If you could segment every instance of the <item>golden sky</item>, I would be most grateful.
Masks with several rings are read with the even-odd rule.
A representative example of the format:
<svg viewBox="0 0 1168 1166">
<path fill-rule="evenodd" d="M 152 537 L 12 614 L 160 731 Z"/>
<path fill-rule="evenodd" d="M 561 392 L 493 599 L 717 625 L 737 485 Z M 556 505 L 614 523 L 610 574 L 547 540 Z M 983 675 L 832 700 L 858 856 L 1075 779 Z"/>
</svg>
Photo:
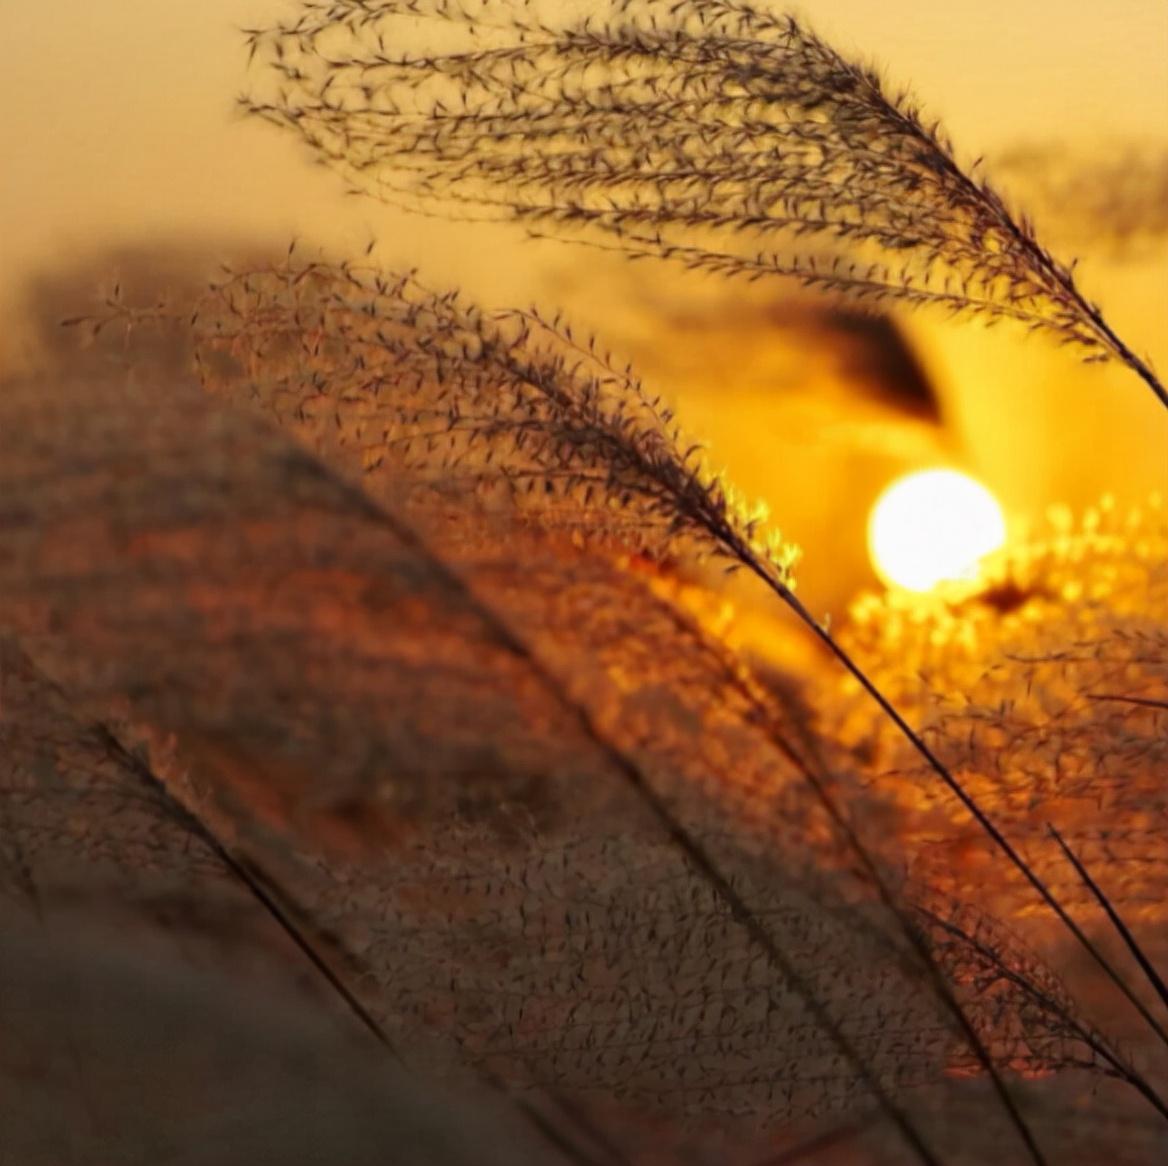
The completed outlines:
<svg viewBox="0 0 1168 1166">
<path fill-rule="evenodd" d="M 45 253 L 68 254 L 107 233 L 237 229 L 284 239 L 291 232 L 342 241 L 390 231 L 396 217 L 381 207 L 337 198 L 336 181 L 307 167 L 294 145 L 263 127 L 233 120 L 232 99 L 246 84 L 244 51 L 236 27 L 294 7 L 269 0 L 102 0 L 59 0 L 51 6 L 11 3 L 0 6 L 0 31 L 8 51 L 0 79 L 0 155 L 6 162 L 0 198 L 8 277 L 14 278 Z M 927 106 L 944 117 L 959 147 L 971 156 L 1026 138 L 1092 138 L 1105 133 L 1168 136 L 1168 4 L 1155 0 L 956 0 L 940 5 L 917 0 L 811 0 L 799 9 L 840 47 L 877 61 L 893 80 L 908 81 Z M 413 221 L 409 236 L 458 235 Z M 441 251 L 466 256 L 462 241 Z"/>
<path fill-rule="evenodd" d="M 0 278 L 0 312 L 11 307 L 27 274 L 42 266 L 69 262 L 112 239 L 190 238 L 261 240 L 280 246 L 292 235 L 354 252 L 376 235 L 386 263 L 425 266 L 432 282 L 458 282 L 488 304 L 530 302 L 551 269 L 560 303 L 585 325 L 607 330 L 603 310 L 587 280 L 563 277 L 583 260 L 553 244 L 519 246 L 513 231 L 406 218 L 371 201 L 341 197 L 341 184 L 272 128 L 237 119 L 232 100 L 247 84 L 240 26 L 289 10 L 290 4 L 244 0 L 59 0 L 51 6 L 11 2 L 0 6 L 0 36 L 7 50 L 0 76 L 0 155 L 4 160 L 0 215 L 5 261 Z M 1168 4 L 1161 0 L 882 0 L 810 0 L 798 9 L 840 48 L 877 62 L 893 81 L 908 82 L 928 109 L 942 116 L 965 159 L 1030 140 L 1092 145 L 1112 136 L 1168 144 Z M 1082 370 L 1064 354 L 1040 343 L 914 316 L 907 324 L 914 345 L 950 405 L 968 461 L 1011 506 L 1032 511 L 1057 499 L 1083 505 L 1107 487 L 1132 498 L 1154 487 L 1168 490 L 1168 425 L 1149 394 L 1122 369 Z M 1092 261 L 1082 268 L 1084 285 L 1137 347 L 1168 368 L 1168 261 L 1162 249 L 1142 263 Z M 716 452 L 781 514 L 788 484 L 776 481 L 767 445 L 743 437 L 742 417 L 715 406 L 727 384 L 724 362 L 715 362 L 708 378 L 697 372 L 679 394 L 690 396 Z M 767 432 L 766 417 L 749 418 L 754 435 Z"/>
</svg>

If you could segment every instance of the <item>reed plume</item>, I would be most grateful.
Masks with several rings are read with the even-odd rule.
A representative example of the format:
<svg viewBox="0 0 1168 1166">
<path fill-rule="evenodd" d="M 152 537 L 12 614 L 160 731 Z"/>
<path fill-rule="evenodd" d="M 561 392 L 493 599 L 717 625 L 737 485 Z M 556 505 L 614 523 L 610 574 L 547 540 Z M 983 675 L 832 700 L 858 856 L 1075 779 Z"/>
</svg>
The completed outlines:
<svg viewBox="0 0 1168 1166">
<path fill-rule="evenodd" d="M 79 650 L 72 674 L 49 677 L 8 635 L 0 636 L 0 891 L 5 932 L 3 1025 L 15 1044 L 0 1061 L 6 1093 L 27 1103 L 0 1131 L 0 1149 L 27 1163 L 55 1163 L 80 1127 L 89 1149 L 114 1158 L 163 1144 L 201 1146 L 209 1128 L 199 1105 L 189 1109 L 177 1100 L 220 1090 L 223 1105 L 255 1126 L 259 1142 L 280 1160 L 313 1161 L 336 1154 L 361 1161 L 376 1143 L 378 1161 L 418 1162 L 419 1144 L 433 1166 L 483 1162 L 482 1148 L 462 1136 L 488 1107 L 479 1095 L 439 1097 L 436 1085 L 337 1029 L 333 991 L 384 1046 L 385 1031 L 359 998 L 384 1020 L 386 1006 L 363 984 L 346 987 L 353 960 L 337 937 L 319 934 L 320 909 L 311 915 L 263 870 L 255 846 L 256 817 L 245 814 L 227 828 L 229 847 L 207 823 L 225 816 L 204 798 L 197 814 L 182 804 L 192 792 L 171 770 L 153 771 L 150 748 L 121 744 L 132 731 L 126 717 L 94 720 L 94 686 L 78 685 L 79 674 L 126 666 L 115 618 L 72 641 Z M 546 1148 L 524 1125 L 521 1106 L 487 1139 L 491 1162 L 546 1162 Z M 129 488 L 89 511 L 90 524 L 115 521 L 150 524 Z M 148 587 L 127 563 L 109 556 L 89 562 L 89 569 L 116 573 L 129 603 L 142 604 Z M 156 702 L 200 667 L 165 680 L 139 672 L 136 713 L 148 688 Z M 291 511 L 321 560 L 337 562 L 310 532 L 312 504 L 303 492 Z M 188 1161 L 242 1161 L 235 1137 L 215 1138 L 209 1158 L 197 1151 Z M 47 531 L 58 520 L 48 496 L 61 493 L 61 480 L 47 492 L 27 491 Z M 5 572 L 6 623 L 22 623 L 20 586 Z M 212 494 L 188 475 L 183 491 L 189 520 Z M 189 664 L 211 645 L 191 629 L 189 608 L 169 630 L 185 623 Z M 161 583 L 175 613 L 183 610 L 182 588 L 172 562 Z M 70 622 L 69 581 L 58 574 L 49 602 Z M 219 478 L 219 490 L 235 496 L 227 508 L 237 540 L 246 527 L 232 483 Z M 99 461 L 121 442 L 109 431 L 85 449 Z M 315 774 L 327 786 L 343 776 L 344 760 L 335 756 Z M 253 655 L 251 676 L 277 705 L 288 698 L 273 691 Z M 327 740 L 329 717 L 319 712 L 303 739 Z M 287 1102 L 303 1088 L 308 1121 L 288 1117 Z M 170 1034 L 189 1020 L 194 1025 L 176 1058 Z M 106 1085 L 96 1099 L 76 1084 L 104 1074 Z M 24 640 L 44 660 L 49 644 L 26 627 Z M 200 572 L 203 587 L 222 577 L 211 555 Z M 285 486 L 305 471 L 293 457 L 283 468 Z M 284 638 L 303 664 L 308 638 Z M 267 1036 L 241 1023 L 241 999 Z M 305 1081 L 305 1054 L 309 1053 L 320 1079 Z M 102 610 L 101 585 L 91 589 L 91 612 Z M 202 447 L 197 425 L 185 434 L 191 447 Z M 194 720 L 212 711 L 203 692 Z M 34 1049 L 39 1072 L 31 1074 L 25 1049 Z M 219 722 L 237 746 L 246 735 Z M 7 404 L 23 388 L 6 382 Z M 104 681 L 114 691 L 120 680 L 107 672 Z M 143 1098 L 157 1100 L 142 1117 Z M 452 1127 L 450 1140 L 431 1131 Z"/>
<path fill-rule="evenodd" d="M 951 762 L 976 800 L 1009 829 L 1028 862 L 1060 899 L 1080 914 L 1111 923 L 1161 1001 L 1165 985 L 1155 965 L 1168 957 L 1161 939 L 1168 858 L 1163 836 L 1165 747 L 1163 730 L 1168 700 L 1168 577 L 1164 569 L 1168 535 L 1160 500 L 1123 513 L 1108 499 L 1076 524 L 1067 512 L 1057 512 L 1023 544 L 990 568 L 986 587 L 973 597 L 907 606 L 892 596 L 860 603 L 842 636 L 865 670 L 898 705 L 910 710 L 924 737 Z M 872 719 L 864 702 L 854 700 L 851 713 L 824 726 L 828 733 L 861 749 L 904 795 L 907 830 L 925 839 L 937 830 L 937 815 L 950 824 L 931 858 L 921 858 L 917 877 L 932 887 L 945 887 L 963 829 L 927 790 L 926 772 L 889 727 Z M 1018 919 L 1027 905 L 1004 883 L 995 894 L 992 910 L 1001 919 Z M 1122 899 L 1122 913 L 1108 900 L 1107 887 Z M 967 877 L 975 877 L 976 860 L 966 855 Z"/>
<path fill-rule="evenodd" d="M 200 301 L 190 319 L 196 364 L 207 387 L 259 395 L 266 410 L 322 447 L 345 454 L 367 476 L 385 468 L 392 481 L 408 484 L 415 503 L 433 505 L 444 497 L 462 508 L 472 496 L 477 506 L 574 539 L 607 541 L 652 557 L 717 556 L 736 567 L 748 562 L 779 587 L 794 587 L 792 569 L 798 551 L 767 526 L 765 505 L 747 504 L 730 482 L 710 469 L 700 444 L 686 439 L 671 409 L 590 338 L 577 338 L 567 323 L 532 310 L 485 312 L 456 293 L 429 291 L 412 273 L 397 274 L 366 266 L 320 262 L 229 271 Z"/>
<path fill-rule="evenodd" d="M 567 490 L 514 488 L 517 473 L 552 473 L 565 466 L 561 443 L 570 443 L 572 472 L 605 470 L 647 431 L 627 426 L 618 403 L 625 394 L 643 402 L 644 392 L 626 373 L 616 378 L 610 360 L 594 359 L 613 379 L 609 412 L 590 411 L 583 431 L 570 405 L 581 392 L 587 403 L 598 399 L 594 382 L 570 375 L 558 353 L 591 350 L 545 325 L 539 359 L 552 358 L 549 387 L 533 373 L 528 316 L 502 315 L 505 326 L 523 325 L 501 348 L 491 319 L 452 296 L 426 292 L 411 278 L 312 263 L 228 273 L 191 313 L 197 363 L 207 387 L 261 407 L 325 453 L 365 472 L 367 488 L 393 496 L 395 483 L 408 482 L 408 499 L 433 522 L 435 508 L 451 512 L 434 529 L 438 542 L 473 580 L 477 592 L 556 657 L 576 640 L 562 673 L 579 675 L 584 656 L 601 661 L 615 644 L 614 672 L 627 696 L 629 681 L 662 647 L 671 662 L 659 681 L 678 699 L 686 689 L 679 626 L 657 633 L 646 611 L 615 638 L 601 612 L 627 610 L 634 595 L 627 589 L 590 595 L 588 580 L 603 579 L 577 557 L 549 556 L 507 532 L 475 538 L 481 515 L 504 500 L 526 525 L 644 549 L 669 509 L 650 466 L 641 476 L 659 489 L 625 488 L 591 513 L 580 483 Z M 717 801 L 733 805 L 737 842 L 757 832 L 791 859 L 819 834 L 836 832 L 861 861 L 869 881 L 933 973 L 932 955 L 907 920 L 898 894 L 840 812 L 826 776 L 820 777 L 785 744 L 783 731 L 735 672 L 707 649 L 708 666 L 692 674 L 695 717 L 713 701 L 722 719 L 741 706 L 744 721 L 761 727 L 771 749 L 776 747 L 814 791 L 821 808 L 811 815 L 769 778 L 764 810 L 746 775 L 756 768 L 755 755 L 739 753 L 729 773 L 718 759 L 715 734 L 704 735 L 669 763 L 667 785 L 683 780 L 685 806 L 707 779 L 693 769 L 693 755 L 715 747 L 708 772 L 719 774 Z M 736 545 L 691 502 L 692 475 L 672 507 L 692 514 L 686 523 L 667 524 L 672 554 L 688 540 L 728 555 Z M 996 1061 L 976 1028 L 966 1022 L 964 1037 L 995 1082 L 1036 1162 L 1042 1159 L 997 1075 Z M 534 595 L 571 596 L 570 614 L 540 633 Z M 940 974 L 930 984 L 964 1024 L 964 1013 Z M 717 810 L 685 818 L 696 837 L 706 837 Z M 841 865 L 821 847 L 817 863 L 821 871 Z M 515 555 L 523 561 L 523 586 L 515 583 Z M 663 747 L 674 737 L 668 722 L 659 728 Z M 508 547 L 504 563 L 497 563 L 500 543 Z M 632 643 L 645 641 L 634 664 Z M 723 866 L 722 842 L 711 850 Z M 853 789 L 847 798 L 854 814 L 858 804 Z M 142 324 L 142 314 L 128 313 L 127 321 Z"/>
<path fill-rule="evenodd" d="M 7 386 L 4 474 L 34 518 L 4 533 L 5 620 L 84 707 L 148 733 L 170 782 L 198 775 L 202 803 L 277 884 L 342 970 L 374 1023 L 432 1067 L 468 1066 L 514 1090 L 597 1094 L 679 1120 L 747 1112 L 768 1123 L 865 1104 L 873 1093 L 915 1135 L 895 1094 L 933 1078 L 954 1036 L 900 957 L 895 941 L 843 889 L 839 867 L 814 870 L 815 838 L 786 762 L 713 670 L 719 658 L 666 618 L 638 578 L 578 555 L 551 566 L 516 538 L 468 552 L 453 573 L 391 515 L 271 429 L 181 389 L 160 396 L 129 377 L 124 385 Z M 83 498 L 89 501 L 84 552 L 50 580 L 44 573 Z M 696 1018 L 687 1002 L 724 997 L 726 975 L 742 978 L 729 1003 Z M 19 455 L 17 433 L 38 435 Z"/>
<path fill-rule="evenodd" d="M 213 401 L 174 369 L 172 345 L 127 349 L 166 363 L 0 385 L 0 478 L 11 501 L 0 529 L 0 891 L 6 913 L 62 928 L 112 918 L 128 952 L 171 953 L 119 981 L 120 1022 L 128 984 L 150 989 L 143 1028 L 172 1024 L 201 963 L 292 993 L 277 1020 L 344 1007 L 414 1073 L 472 1075 L 507 1094 L 519 1121 L 477 1123 L 477 1098 L 444 1115 L 395 1072 L 384 1101 L 337 1108 L 334 1157 L 368 1130 L 382 1159 L 415 1127 L 442 1166 L 493 1156 L 509 1164 L 537 1160 L 521 1121 L 574 1163 L 666 1161 L 754 1166 L 803 1122 L 819 1128 L 808 1154 L 851 1140 L 856 1161 L 984 1162 L 1020 1138 L 1033 1161 L 1158 1160 L 1164 1137 L 1104 1090 L 1115 1076 L 1168 1118 L 1163 1098 L 1051 970 L 1002 924 L 1026 910 L 999 880 L 930 860 L 931 832 L 966 843 L 964 819 L 917 781 L 922 757 L 1094 955 L 1063 907 L 1105 902 L 1078 857 L 1119 859 L 1119 894 L 1154 919 L 1161 872 L 1140 813 L 1163 809 L 1164 538 L 1137 531 L 1089 571 L 1070 553 L 1036 583 L 1015 575 L 970 602 L 985 651 L 971 663 L 959 634 L 919 628 L 885 641 L 899 617 L 842 641 L 811 617 L 793 593 L 793 552 L 705 461 L 657 396 L 557 316 L 484 310 L 416 280 L 358 264 L 292 263 L 229 269 L 195 304 L 137 312 L 114 298 L 93 329 L 175 324 Z M 526 180 L 475 169 L 484 158 L 524 161 L 508 147 L 452 157 L 419 142 L 353 175 L 385 178 L 394 158 L 446 168 L 384 193 L 441 214 L 496 213 L 550 231 L 750 277 L 782 260 L 687 241 L 730 236 L 734 220 L 692 218 L 754 182 L 727 174 L 693 196 L 657 169 L 657 203 L 636 176 L 682 156 L 627 149 L 616 107 L 665 95 L 707 130 L 733 64 L 737 117 L 770 118 L 758 46 L 801 69 L 838 62 L 830 101 L 807 89 L 796 155 L 864 141 L 864 86 L 877 86 L 796 25 L 732 0 L 681 0 L 659 20 L 644 0 L 616 4 L 609 26 L 554 29 L 489 0 L 468 12 L 449 0 L 312 4 L 299 24 L 252 35 L 288 88 L 273 104 L 303 123 L 296 93 L 323 60 L 321 109 L 356 117 L 367 139 L 404 118 L 380 90 L 418 91 L 417 125 L 509 118 L 518 142 L 546 141 L 543 177 Z M 860 735 L 825 741 L 805 705 L 770 698 L 741 659 L 671 603 L 671 574 L 640 561 L 711 557 L 754 574 L 808 625 L 890 720 L 855 713 Z M 967 206 L 943 221 L 969 251 L 904 252 L 904 268 L 788 265 L 828 292 L 1018 319 L 1098 357 L 1131 357 L 1041 282 L 1009 299 L 1009 273 L 961 275 L 969 253 L 1008 245 Z M 786 211 L 744 228 L 881 251 L 906 224 L 871 194 L 853 221 L 814 207 L 814 182 L 862 181 L 814 160 Z M 381 21 L 421 14 L 500 45 L 382 62 Z M 37 1092 L 22 1049 L 38 1047 L 59 993 L 29 992 L 46 964 L 16 953 L 0 979 L 37 1003 L 0 1072 Z M 633 192 L 622 208 L 581 179 L 557 118 L 570 100 Z M 187 1076 L 213 1080 L 235 1040 L 265 1050 L 273 1034 L 215 1008 L 181 1047 L 204 1062 Z M 949 654 L 936 674 L 969 696 L 960 709 L 939 708 L 899 679 L 889 648 L 923 659 L 941 641 Z M 1076 832 L 1059 798 L 1121 807 L 1113 830 Z M 68 1009 L 70 1085 L 103 1062 L 71 1039 L 88 1024 Z M 1079 293 L 1022 224 L 1017 262 L 1045 256 L 1054 288 Z M 1033 847 L 1037 812 L 1052 802 L 1061 854 Z M 334 1088 L 355 1090 L 372 1068 L 338 1052 Z M 160 1143 L 171 1131 L 165 1103 L 158 1124 L 119 1121 L 117 1131 Z M 324 1088 L 301 1072 L 276 1077 L 284 1101 Z M 109 1089 L 69 1125 L 105 1130 Z M 899 99 L 888 104 L 944 153 L 949 148 Z M 81 970 L 46 946 L 48 969 L 74 984 Z M 0 1157 L 30 1128 L 27 1115 L 0 1130 Z M 254 408 L 301 438 L 300 446 L 235 406 Z M 376 55 L 359 70 L 345 55 L 354 38 Z M 853 824 L 891 824 L 876 846 Z M 318 1036 L 309 1047 L 317 1067 L 336 1042 Z M 938 170 L 935 189 L 953 197 L 958 180 Z M 494 97 L 509 67 L 514 106 Z M 265 1102 L 243 1111 L 275 1129 Z M 605 103 L 587 105 L 606 69 Z M 1075 634 L 1054 630 L 1064 603 Z"/>
<path fill-rule="evenodd" d="M 784 561 L 759 546 L 758 530 L 738 517 L 715 481 L 690 468 L 693 451 L 680 452 L 676 435 L 661 427 L 662 408 L 628 372 L 573 338 L 569 329 L 524 312 L 488 316 L 452 295 L 427 292 L 413 278 L 322 263 L 230 271 L 192 313 L 197 360 L 207 386 L 253 398 L 324 451 L 340 449 L 367 475 L 404 475 L 431 505 L 445 491 L 461 507 L 468 489 L 489 504 L 500 500 L 543 529 L 640 548 L 679 548 L 690 542 L 700 552 L 714 551 L 758 577 L 816 633 L 907 741 L 1130 999 L 1135 999 L 1128 987 L 986 810 L 829 632 L 795 598 Z M 1161 1032 L 1156 1020 L 1144 1010 L 1148 1025 Z"/>
<path fill-rule="evenodd" d="M 305 4 L 294 20 L 247 32 L 252 54 L 262 54 L 266 80 L 242 105 L 249 112 L 295 132 L 321 160 L 341 171 L 352 189 L 433 214 L 516 220 L 534 234 L 576 239 L 729 277 L 786 277 L 853 302 L 929 307 L 994 323 L 1007 319 L 1078 349 L 1086 360 L 1118 360 L 1139 375 L 1167 407 L 1168 394 L 1149 365 L 1126 345 L 1077 285 L 1073 269 L 1046 250 L 1026 216 L 1015 216 L 976 165 L 965 171 L 938 122 L 928 120 L 906 92 L 889 93 L 875 71 L 846 59 L 794 17 L 776 15 L 742 0 L 615 0 L 604 19 L 557 25 L 501 0 L 465 7 L 456 0 L 325 0 Z M 416 16 L 438 24 L 441 32 L 418 48 L 404 47 Z"/>
<path fill-rule="evenodd" d="M 1127 511 L 1108 502 L 1078 521 L 1059 511 L 998 563 L 988 565 L 985 589 L 970 597 L 907 604 L 890 597 L 862 601 L 840 635 L 878 684 L 921 723 L 923 734 L 964 774 L 977 799 L 1011 827 L 1031 862 L 1066 901 L 1084 910 L 1094 906 L 1044 824 L 1050 819 L 1075 851 L 1122 886 L 1126 909 L 1139 922 L 1159 927 L 1168 880 L 1168 850 L 1159 824 L 1168 810 L 1162 778 L 1168 760 L 1164 730 L 1168 692 L 1168 528 L 1162 504 L 1155 500 Z M 847 715 L 830 725 L 827 732 L 877 758 L 877 767 L 911 782 L 910 799 L 924 815 L 939 807 L 927 790 L 927 776 L 886 726 L 872 718 L 856 696 Z M 1108 806 L 1108 821 L 1100 822 L 1093 808 Z M 1024 909 L 1016 903 L 1001 912 L 1010 916 Z M 1034 817 L 1035 805 L 1045 806 L 1046 819 Z M 824 700 L 825 707 L 841 710 L 840 701 Z"/>
</svg>

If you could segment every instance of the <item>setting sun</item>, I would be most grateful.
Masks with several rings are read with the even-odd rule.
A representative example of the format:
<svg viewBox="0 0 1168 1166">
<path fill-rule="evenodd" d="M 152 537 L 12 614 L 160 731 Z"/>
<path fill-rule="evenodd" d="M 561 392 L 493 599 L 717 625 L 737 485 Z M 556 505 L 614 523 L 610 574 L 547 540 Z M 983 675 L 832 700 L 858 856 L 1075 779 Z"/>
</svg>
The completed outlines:
<svg viewBox="0 0 1168 1166">
<path fill-rule="evenodd" d="M 868 542 L 873 564 L 881 579 L 889 585 L 923 593 L 943 581 L 971 579 L 981 558 L 1003 545 L 1006 533 L 1004 517 L 996 500 L 986 488 L 964 473 L 949 469 L 933 469 L 912 473 L 897 480 L 883 492 L 874 507 L 869 521 Z"/>
</svg>

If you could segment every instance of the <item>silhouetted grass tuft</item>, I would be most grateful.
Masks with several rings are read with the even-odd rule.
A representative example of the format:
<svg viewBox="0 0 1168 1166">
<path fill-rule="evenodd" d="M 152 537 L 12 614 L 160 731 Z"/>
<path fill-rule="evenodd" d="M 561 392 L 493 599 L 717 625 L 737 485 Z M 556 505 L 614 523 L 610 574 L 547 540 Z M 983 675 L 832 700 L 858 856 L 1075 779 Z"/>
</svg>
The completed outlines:
<svg viewBox="0 0 1168 1166">
<path fill-rule="evenodd" d="M 296 19 L 249 33 L 250 47 L 264 62 L 264 82 L 242 102 L 247 111 L 297 133 L 319 158 L 340 170 L 353 189 L 436 215 L 517 220 L 530 231 L 678 261 L 692 269 L 751 280 L 780 275 L 852 302 L 930 307 L 992 323 L 1007 319 L 1079 349 L 1086 360 L 1118 359 L 1138 374 L 1168 406 L 1168 394 L 1146 362 L 1131 351 L 1077 286 L 1073 269 L 1046 250 L 1026 216 L 1015 216 L 976 165 L 964 170 L 938 122 L 928 120 L 907 92 L 890 93 L 875 71 L 844 58 L 799 20 L 736 0 L 614 0 L 604 17 L 567 24 L 539 19 L 528 7 L 495 0 L 465 7 L 456 0 L 325 0 L 304 4 Z"/>
</svg>

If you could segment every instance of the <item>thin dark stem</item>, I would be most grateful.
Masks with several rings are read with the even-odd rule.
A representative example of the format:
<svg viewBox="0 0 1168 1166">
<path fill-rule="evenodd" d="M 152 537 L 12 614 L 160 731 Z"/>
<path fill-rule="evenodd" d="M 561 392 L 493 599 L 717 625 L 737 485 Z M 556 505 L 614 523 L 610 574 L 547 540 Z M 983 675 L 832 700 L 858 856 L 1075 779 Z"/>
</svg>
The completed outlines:
<svg viewBox="0 0 1168 1166">
<path fill-rule="evenodd" d="M 1086 694 L 1089 700 L 1119 702 L 1147 708 L 1168 710 L 1168 701 L 1117 694 L 1092 694 Z"/>
<path fill-rule="evenodd" d="M 1112 349 L 1118 358 L 1146 383 L 1164 407 L 1168 409 L 1168 391 L 1149 365 L 1128 348 L 1110 327 L 1100 312 L 1090 305 L 1084 305 L 1088 316 L 1106 342 Z"/>
<path fill-rule="evenodd" d="M 632 1166 L 627 1156 L 587 1114 L 569 1098 L 558 1092 L 549 1092 L 550 1097 L 566 1117 L 582 1134 L 603 1151 L 608 1161 L 618 1166 Z"/>
<path fill-rule="evenodd" d="M 111 754 L 133 771 L 138 778 L 160 794 L 168 807 L 242 883 L 321 975 L 362 1025 L 398 1064 L 404 1068 L 405 1062 L 386 1032 L 320 953 L 279 900 L 289 896 L 276 890 L 273 880 L 253 862 L 233 853 L 204 820 L 175 797 L 163 780 L 124 746 L 105 724 L 97 724 L 91 728 Z M 527 1103 L 519 1100 L 515 1103 L 524 1117 L 542 1137 L 578 1166 L 602 1166 L 588 1157 L 546 1118 Z M 488 1074 L 482 1074 L 487 1083 L 506 1095 L 505 1086 Z"/>
<path fill-rule="evenodd" d="M 779 581 L 750 553 L 741 559 L 763 582 L 783 600 L 857 682 L 933 770 L 1070 931 L 1083 948 L 1129 1001 L 1164 1045 L 1168 1048 L 1168 1034 L 1094 943 L 1082 930 L 1046 885 L 950 771 L 834 637 L 814 618 L 789 588 Z"/>
<path fill-rule="evenodd" d="M 529 1101 L 520 1098 L 515 1101 L 517 1107 L 524 1117 L 540 1135 L 562 1155 L 580 1166 L 605 1166 L 601 1162 L 578 1147 L 544 1114 Z M 503 1089 L 501 1083 L 491 1081 L 496 1088 Z"/>
<path fill-rule="evenodd" d="M 1130 367 L 1146 382 L 1163 405 L 1168 409 L 1168 391 L 1145 362 L 1133 356 L 1128 362 Z"/>
<path fill-rule="evenodd" d="M 1016 1102 L 1003 1080 L 986 1047 L 937 964 L 925 938 L 903 913 L 867 850 L 817 778 L 810 777 L 809 767 L 804 772 L 831 817 L 841 831 L 872 881 L 883 904 L 901 924 L 904 933 L 919 958 L 933 989 L 957 1022 L 968 1046 L 989 1078 L 995 1093 L 1033 1161 L 1040 1166 L 1045 1166 L 1046 1160 Z"/>
<path fill-rule="evenodd" d="M 802 999 L 816 1023 L 849 1062 L 920 1161 L 928 1166 L 941 1166 L 941 1161 L 925 1142 L 906 1113 L 900 1108 L 864 1061 L 840 1027 L 815 996 L 813 991 L 710 855 L 673 814 L 639 766 L 608 739 L 583 706 L 579 704 L 511 627 L 489 604 L 481 602 L 459 573 L 431 550 L 420 533 L 361 494 L 365 506 L 379 515 L 403 542 L 417 550 L 472 603 L 478 613 L 506 647 L 527 663 L 548 692 L 572 715 L 585 735 L 617 770 L 696 871 L 726 905 L 732 918 L 745 930 L 787 982 Z"/>
<path fill-rule="evenodd" d="M 925 938 L 904 912 L 870 853 L 813 766 L 784 739 L 765 708 L 761 708 L 768 738 L 789 760 L 808 784 L 840 834 L 859 861 L 885 907 L 897 921 L 924 969 L 934 991 L 957 1022 L 968 1046 L 986 1073 L 999 1100 L 1035 1163 L 1044 1166 L 1045 1158 L 1015 1101 L 995 1065 L 989 1052 L 938 965 Z M 826 768 L 817 756 L 813 740 L 807 734 L 803 742 L 822 770 Z M 756 707 L 760 707 L 748 685 L 736 680 L 738 688 Z"/>
<path fill-rule="evenodd" d="M 527 665 L 548 693 L 572 716 L 587 739 L 592 742 L 650 811 L 662 829 L 727 907 L 731 916 L 747 933 L 804 1003 L 813 1019 L 854 1069 L 887 1117 L 894 1123 L 916 1156 L 926 1166 L 942 1166 L 941 1161 L 923 1139 L 908 1116 L 893 1099 L 807 983 L 706 850 L 675 817 L 639 766 L 610 740 L 588 712 L 569 692 L 504 618 L 479 597 L 456 569 L 430 548 L 424 537 L 408 522 L 377 503 L 362 490 L 335 476 L 307 453 L 296 454 L 306 470 L 328 477 L 342 489 L 357 511 L 384 525 L 406 546 L 418 553 L 442 578 L 462 596 L 504 646 Z"/>
<path fill-rule="evenodd" d="M 1074 853 L 1053 824 L 1047 823 L 1048 830 L 1080 878 L 1106 913 L 1110 921 L 1139 965 L 1162 1002 L 1168 1007 L 1168 987 L 1106 894 L 1099 886 L 1081 861 Z"/>
<path fill-rule="evenodd" d="M 175 798 L 162 779 L 130 752 L 104 724 L 96 724 L 92 730 L 112 756 L 132 770 L 138 779 L 158 792 L 184 825 L 198 837 L 248 890 L 327 982 L 358 1020 L 399 1063 L 404 1063 L 384 1030 L 320 954 L 270 890 L 273 881 L 253 863 L 232 853 L 204 820 Z"/>
<path fill-rule="evenodd" d="M 918 907 L 919 912 L 938 927 L 970 947 L 989 962 L 999 974 L 1030 996 L 1045 1010 L 1066 1024 L 1083 1043 L 1109 1065 L 1113 1074 L 1137 1090 L 1164 1118 L 1168 1121 L 1168 1105 L 1140 1074 L 1110 1049 L 1100 1036 L 1088 1028 L 1059 1003 L 1003 962 L 995 952 L 959 927 L 926 908 Z"/>
<path fill-rule="evenodd" d="M 1074 284 L 1073 276 L 1056 262 L 1028 231 L 1022 229 L 992 192 L 978 184 L 956 162 L 949 151 L 935 136 L 876 89 L 862 72 L 825 43 L 824 48 L 837 63 L 868 89 L 872 99 L 880 104 L 888 116 L 908 134 L 925 143 L 934 162 L 945 170 L 959 189 L 975 202 L 991 199 L 997 224 L 1028 257 L 1054 288 L 1074 304 L 1107 349 L 1148 384 L 1161 403 L 1168 409 L 1168 392 L 1145 361 L 1136 356 L 1111 328 L 1099 309 L 1085 299 Z"/>
<path fill-rule="evenodd" d="M 837 1146 L 863 1133 L 872 1123 L 872 1118 L 863 1118 L 813 1136 L 755 1164 L 755 1166 L 794 1166 L 825 1150 Z"/>
</svg>

